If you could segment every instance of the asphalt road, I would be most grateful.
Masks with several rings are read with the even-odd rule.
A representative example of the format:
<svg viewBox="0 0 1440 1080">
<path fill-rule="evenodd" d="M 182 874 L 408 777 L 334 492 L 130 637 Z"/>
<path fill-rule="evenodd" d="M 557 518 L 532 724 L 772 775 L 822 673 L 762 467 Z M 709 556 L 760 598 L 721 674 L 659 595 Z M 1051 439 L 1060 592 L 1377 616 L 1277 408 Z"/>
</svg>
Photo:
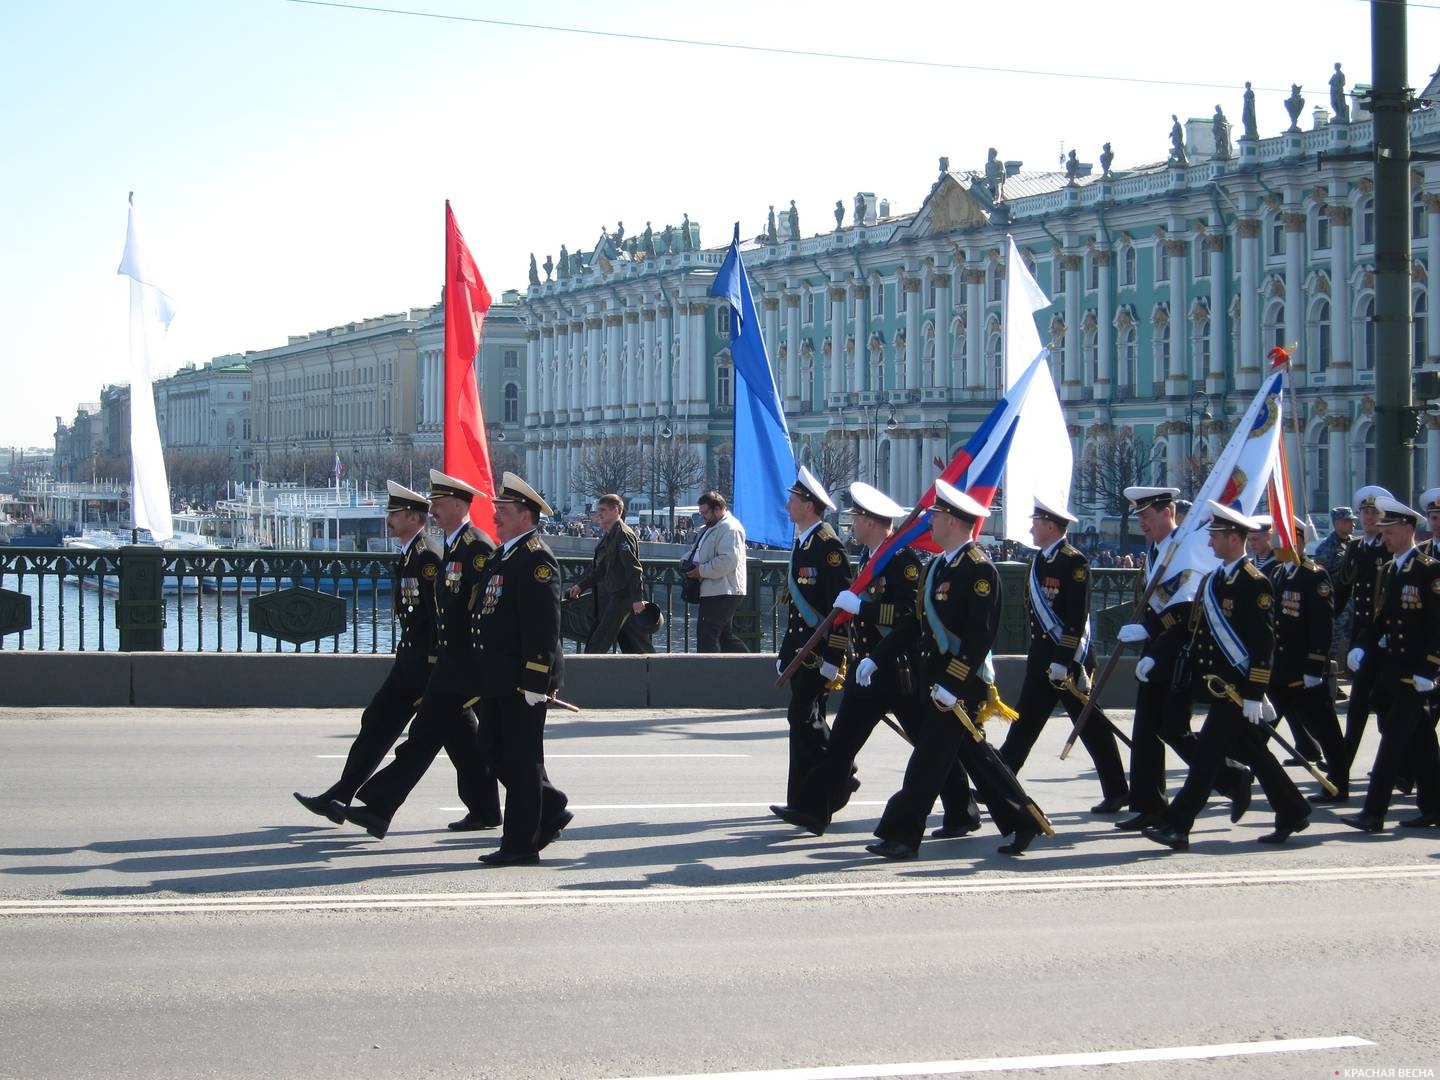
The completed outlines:
<svg viewBox="0 0 1440 1080">
<path fill-rule="evenodd" d="M 356 719 L 346 712 L 0 711 L 0 1077 L 641 1077 L 722 1073 L 794 1079 L 973 1074 L 1127 1077 L 1434 1075 L 1439 1068 L 1440 832 L 1359 835 L 1318 810 L 1312 828 L 1277 850 L 1253 842 L 1271 826 L 1262 798 L 1238 827 L 1218 802 L 1197 823 L 1189 853 L 1170 853 L 1088 814 L 1099 788 L 1083 752 L 1057 760 L 1066 725 L 1054 719 L 1022 775 L 1059 832 L 1017 860 L 999 855 L 993 829 L 959 840 L 926 842 L 916 862 L 885 863 L 863 852 L 882 802 L 897 787 L 907 748 L 882 728 L 861 760 L 862 791 L 827 836 L 814 838 L 771 819 L 765 808 L 784 793 L 784 719 L 772 713 L 600 713 L 554 719 L 548 743 L 552 777 L 570 794 L 577 819 L 539 867 L 486 869 L 474 860 L 499 838 L 444 830 L 459 813 L 451 768 L 442 757 L 381 841 L 305 814 L 289 791 L 320 791 L 337 773 Z"/>
</svg>

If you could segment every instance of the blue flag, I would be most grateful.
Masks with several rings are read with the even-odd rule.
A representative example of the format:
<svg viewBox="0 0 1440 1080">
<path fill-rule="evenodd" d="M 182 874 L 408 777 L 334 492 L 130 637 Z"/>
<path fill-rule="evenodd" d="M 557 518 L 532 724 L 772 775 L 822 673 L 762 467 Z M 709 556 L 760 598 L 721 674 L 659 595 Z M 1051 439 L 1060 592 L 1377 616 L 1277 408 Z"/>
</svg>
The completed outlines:
<svg viewBox="0 0 1440 1080">
<path fill-rule="evenodd" d="M 769 363 L 753 299 L 739 249 L 739 226 L 737 221 L 731 247 L 709 294 L 727 299 L 730 305 L 730 347 L 735 372 L 734 513 L 744 526 L 749 540 L 772 546 L 790 548 L 795 531 L 785 508 L 788 490 L 796 477 L 796 467 L 780 396 Z"/>
</svg>

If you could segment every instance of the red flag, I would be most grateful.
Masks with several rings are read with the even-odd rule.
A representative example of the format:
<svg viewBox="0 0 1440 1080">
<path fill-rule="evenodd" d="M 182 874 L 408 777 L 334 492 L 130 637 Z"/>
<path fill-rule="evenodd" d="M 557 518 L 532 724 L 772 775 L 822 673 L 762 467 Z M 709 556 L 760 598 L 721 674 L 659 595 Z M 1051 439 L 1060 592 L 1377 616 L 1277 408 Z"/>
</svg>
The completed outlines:
<svg viewBox="0 0 1440 1080">
<path fill-rule="evenodd" d="M 472 502 L 470 520 L 493 538 L 495 531 L 491 501 L 495 488 L 484 419 L 475 374 L 475 363 L 480 343 L 484 318 L 492 299 L 463 237 L 447 199 L 446 204 L 444 324 L 444 438 L 443 471 L 474 486 L 488 496 Z"/>
</svg>

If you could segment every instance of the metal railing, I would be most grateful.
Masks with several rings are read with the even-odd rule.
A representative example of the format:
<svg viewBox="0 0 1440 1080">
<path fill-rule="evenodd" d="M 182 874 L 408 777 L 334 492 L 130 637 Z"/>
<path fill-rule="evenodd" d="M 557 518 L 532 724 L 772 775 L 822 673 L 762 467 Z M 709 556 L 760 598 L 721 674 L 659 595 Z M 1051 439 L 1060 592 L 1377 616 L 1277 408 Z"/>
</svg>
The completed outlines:
<svg viewBox="0 0 1440 1080">
<path fill-rule="evenodd" d="M 0 587 L 30 597 L 30 626 L 0 635 L 0 649 L 51 651 L 114 651 L 382 653 L 392 652 L 400 632 L 392 606 L 391 580 L 397 554 L 284 551 L 167 551 L 155 548 L 96 549 L 0 547 Z M 345 630 L 301 645 L 288 645 L 250 629 L 250 601 L 299 586 L 338 598 L 345 603 Z M 747 561 L 748 593 L 735 616 L 735 631 L 752 651 L 773 651 L 784 629 L 786 562 L 777 552 L 773 558 Z M 695 651 L 698 608 L 682 601 L 680 571 L 675 563 L 653 562 L 644 566 L 645 591 L 665 615 L 665 624 L 652 639 L 658 653 Z M 1093 631 L 1103 653 L 1120 622 L 1128 621 L 1137 570 L 1095 569 L 1092 576 Z M 1029 633 L 1024 606 L 1026 564 L 1002 563 L 1004 611 L 996 652 L 1026 652 Z M 559 558 L 564 590 L 590 569 L 590 558 Z M 565 619 L 566 652 L 583 648 L 583 621 Z"/>
</svg>

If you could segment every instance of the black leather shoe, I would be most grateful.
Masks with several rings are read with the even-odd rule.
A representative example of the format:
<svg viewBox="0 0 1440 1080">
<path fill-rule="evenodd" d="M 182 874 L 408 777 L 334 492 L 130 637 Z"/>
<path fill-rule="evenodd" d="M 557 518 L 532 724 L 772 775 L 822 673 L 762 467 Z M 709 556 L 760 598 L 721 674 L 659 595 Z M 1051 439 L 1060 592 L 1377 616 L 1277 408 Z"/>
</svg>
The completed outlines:
<svg viewBox="0 0 1440 1080">
<path fill-rule="evenodd" d="M 563 810 L 550 823 L 542 825 L 540 839 L 537 850 L 542 850 L 558 839 L 564 830 L 573 820 L 574 814 L 568 810 Z"/>
<path fill-rule="evenodd" d="M 1133 816 L 1114 823 L 1114 827 L 1123 831 L 1139 831 L 1149 827 L 1164 825 L 1163 819 L 1160 815 L 1148 812 L 1142 812 Z"/>
<path fill-rule="evenodd" d="M 540 857 L 538 851 L 530 852 L 511 852 L 499 848 L 479 857 L 478 862 L 489 866 L 534 865 L 540 863 Z"/>
<path fill-rule="evenodd" d="M 365 829 L 369 834 L 377 839 L 383 839 L 387 834 L 390 820 L 362 805 L 345 806 L 336 800 L 331 802 L 333 807 L 339 807 L 344 819 Z"/>
<path fill-rule="evenodd" d="M 1348 791 L 1340 790 L 1334 796 L 1324 792 L 1309 796 L 1308 801 L 1313 805 L 1342 805 L 1347 803 L 1350 797 Z"/>
<path fill-rule="evenodd" d="M 1249 808 L 1252 800 L 1252 788 L 1248 783 L 1243 787 L 1234 792 L 1231 799 L 1230 820 L 1232 824 L 1239 823 Z"/>
<path fill-rule="evenodd" d="M 1125 809 L 1129 796 L 1113 796 L 1104 798 L 1101 802 L 1091 807 L 1090 812 L 1094 814 L 1109 814 L 1118 813 Z"/>
<path fill-rule="evenodd" d="M 860 791 L 861 783 L 857 775 L 852 775 L 850 779 L 850 787 L 852 793 Z"/>
<path fill-rule="evenodd" d="M 1177 851 L 1187 851 L 1189 846 L 1188 833 L 1182 832 L 1170 825 L 1162 824 L 1143 828 L 1140 833 L 1144 838 Z"/>
<path fill-rule="evenodd" d="M 973 822 L 958 826 L 949 826 L 943 825 L 931 831 L 930 837 L 934 839 L 946 839 L 959 838 L 970 834 L 981 829 L 981 822 L 977 820 Z"/>
<path fill-rule="evenodd" d="M 307 796 L 297 792 L 293 792 L 294 798 L 306 809 L 315 815 L 325 817 L 337 824 L 344 824 L 343 808 L 344 804 L 338 801 L 321 796 Z M 333 807 L 341 807 L 342 811 L 336 811 Z"/>
<path fill-rule="evenodd" d="M 1256 839 L 1258 843 L 1274 845 L 1282 844 L 1293 834 L 1303 831 L 1309 827 L 1310 822 L 1308 816 L 1299 820 L 1288 822 L 1283 824 L 1277 820 L 1274 831 Z"/>
<path fill-rule="evenodd" d="M 909 846 L 894 840 L 882 840 L 866 846 L 866 851 L 884 858 L 894 860 L 906 860 L 915 858 L 918 853 L 918 848 Z"/>
<path fill-rule="evenodd" d="M 1415 817 L 1399 820 L 1399 827 L 1414 829 L 1440 827 L 1440 815 L 1432 814 L 1422 814 Z"/>
<path fill-rule="evenodd" d="M 818 817 L 805 811 L 785 805 L 771 807 L 773 813 L 783 821 L 807 831 L 816 836 L 822 836 L 825 831 L 825 826 Z"/>
<path fill-rule="evenodd" d="M 1381 818 L 1362 812 L 1362 813 L 1340 819 L 1342 824 L 1366 833 L 1379 833 L 1383 830 L 1384 824 Z"/>
<path fill-rule="evenodd" d="M 502 824 L 502 820 L 498 818 L 493 819 L 486 817 L 482 817 L 472 812 L 461 819 L 448 823 L 447 828 L 452 831 L 462 832 L 467 831 L 479 831 L 497 828 Z"/>
<path fill-rule="evenodd" d="M 998 853 L 1011 856 L 1018 856 L 1023 854 L 1038 834 L 1037 830 L 1030 828 L 1021 828 L 1016 830 L 1011 841 L 997 848 Z"/>
</svg>

